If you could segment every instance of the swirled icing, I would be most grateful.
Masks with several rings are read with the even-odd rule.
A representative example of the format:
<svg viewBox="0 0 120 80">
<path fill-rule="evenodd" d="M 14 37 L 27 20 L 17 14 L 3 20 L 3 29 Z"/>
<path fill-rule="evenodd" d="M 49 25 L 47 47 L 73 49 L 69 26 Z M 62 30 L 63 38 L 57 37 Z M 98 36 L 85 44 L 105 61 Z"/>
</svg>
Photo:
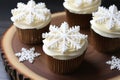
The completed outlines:
<svg viewBox="0 0 120 80">
<path fill-rule="evenodd" d="M 108 8 L 110 9 L 108 9 L 104 7 L 99 7 L 98 11 L 93 13 L 93 20 L 91 20 L 91 24 L 92 26 L 91 27 L 94 31 L 102 36 L 106 37 L 115 38 L 120 38 L 120 12 L 115 5 L 112 5 Z"/>
<path fill-rule="evenodd" d="M 101 3 L 101 0 L 65 0 L 65 2 L 63 4 L 64 7 L 72 13 L 83 14 L 90 14 L 98 9 L 98 5 L 99 7 Z"/>
<path fill-rule="evenodd" d="M 36 4 L 35 1 L 31 0 L 26 4 L 22 3 L 21 2 L 17 4 L 17 8 L 11 10 L 11 12 L 13 16 L 12 15 L 11 19 L 14 23 L 15 26 L 22 29 L 35 29 L 33 28 L 39 29 L 45 27 L 47 24 L 48 26 L 48 24 L 51 20 L 51 13 L 49 9 L 47 9 L 45 3 L 41 3 L 43 2 Z"/>
<path fill-rule="evenodd" d="M 54 26 L 56 25 L 51 25 L 49 29 L 50 29 L 50 32 L 48 33 L 43 33 L 42 37 L 46 39 L 43 40 L 44 46 L 43 44 L 43 49 L 47 55 L 51 56 L 58 59 L 72 59 L 70 58 L 81 56 L 79 55 L 83 54 L 87 47 L 88 42 L 87 41 L 87 35 L 86 35 L 79 33 L 79 28 L 81 27 L 77 26 L 74 27 L 70 28 L 69 29 L 69 25 L 65 22 L 63 23 L 62 23 L 60 27 Z"/>
</svg>

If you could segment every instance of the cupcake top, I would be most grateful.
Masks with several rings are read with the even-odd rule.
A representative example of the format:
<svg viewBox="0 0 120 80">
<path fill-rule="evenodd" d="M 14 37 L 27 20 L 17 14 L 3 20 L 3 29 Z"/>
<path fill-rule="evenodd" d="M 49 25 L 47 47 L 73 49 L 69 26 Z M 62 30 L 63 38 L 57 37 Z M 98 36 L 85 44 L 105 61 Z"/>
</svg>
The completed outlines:
<svg viewBox="0 0 120 80">
<path fill-rule="evenodd" d="M 39 29 L 44 27 L 50 23 L 51 19 L 51 13 L 49 9 L 47 9 L 45 3 L 41 3 L 43 2 L 36 4 L 35 1 L 31 0 L 26 4 L 22 3 L 21 2 L 17 4 L 17 8 L 11 10 L 11 12 L 13 16 L 12 15 L 11 19 L 14 23 L 15 26 L 22 29 Z"/>
<path fill-rule="evenodd" d="M 71 28 L 70 29 L 68 23 L 64 22 L 65 23 L 62 23 L 60 27 L 58 27 L 54 25 L 50 25 L 50 29 L 49 27 L 50 32 L 48 33 L 43 33 L 42 37 L 46 39 L 43 40 L 44 46 L 43 44 L 43 49 L 46 54 L 54 58 L 62 60 L 74 58 L 79 56 L 83 54 L 87 47 L 88 43 L 87 39 L 87 35 L 82 34 L 79 32 L 80 28 L 80 26 L 75 26 Z"/>
<path fill-rule="evenodd" d="M 64 7 L 72 13 L 81 14 L 90 14 L 98 9 L 98 5 L 99 7 L 101 3 L 101 0 L 65 0 L 65 2 L 63 4 Z"/>
<path fill-rule="evenodd" d="M 104 7 L 99 7 L 98 11 L 93 13 L 93 19 L 91 21 L 91 28 L 97 33 L 102 36 L 112 38 L 120 38 L 120 12 L 115 5 L 112 5 L 108 8 L 110 9 L 108 9 Z"/>
</svg>

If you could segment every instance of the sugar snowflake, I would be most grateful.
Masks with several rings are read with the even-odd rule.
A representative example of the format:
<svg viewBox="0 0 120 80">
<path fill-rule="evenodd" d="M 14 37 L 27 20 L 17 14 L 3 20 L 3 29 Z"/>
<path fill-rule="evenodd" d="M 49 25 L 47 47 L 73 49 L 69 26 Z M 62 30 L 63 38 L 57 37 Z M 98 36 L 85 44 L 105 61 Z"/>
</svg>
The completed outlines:
<svg viewBox="0 0 120 80">
<path fill-rule="evenodd" d="M 108 27 L 106 28 L 110 30 L 111 29 L 115 26 L 120 26 L 120 13 L 115 5 L 113 5 L 108 8 L 110 9 L 107 9 L 103 7 L 99 7 L 97 12 L 94 12 L 93 14 L 94 18 L 96 16 L 97 17 L 96 22 L 100 24 L 104 24 L 104 23 L 109 25 L 105 27 Z"/>
<path fill-rule="evenodd" d="M 17 7 L 19 7 L 12 10 L 11 11 L 14 16 L 14 17 L 11 18 L 12 21 L 26 20 L 28 22 L 25 24 L 30 24 L 36 19 L 45 21 L 46 19 L 47 14 L 50 13 L 50 10 L 47 9 L 45 5 L 45 3 L 40 3 L 36 4 L 35 1 L 31 0 L 26 4 L 19 2 L 21 3 L 18 3 Z"/>
<path fill-rule="evenodd" d="M 28 51 L 26 48 L 22 48 L 21 50 L 22 51 L 15 54 L 18 58 L 19 56 L 19 61 L 21 62 L 27 60 L 31 63 L 33 63 L 35 57 L 37 57 L 41 54 L 36 52 L 34 54 L 35 48 L 33 47 L 32 49 L 31 47 Z"/>
<path fill-rule="evenodd" d="M 80 31 L 80 26 L 76 26 L 71 28 L 69 28 L 69 25 L 65 22 L 63 23 L 62 23 L 60 27 L 55 26 L 51 25 L 50 26 L 50 32 L 48 33 L 43 33 L 43 38 L 54 39 L 49 43 L 47 43 L 47 46 L 50 48 L 56 49 L 57 47 L 59 49 L 61 53 L 63 53 L 69 49 L 72 48 L 73 49 L 77 49 L 77 50 L 81 48 L 81 44 L 82 40 L 87 38 L 87 35 L 80 34 L 79 29 Z"/>
<path fill-rule="evenodd" d="M 112 56 L 111 58 L 112 60 L 110 62 L 110 60 L 105 63 L 111 66 L 110 67 L 111 70 L 116 68 L 116 69 L 120 70 L 120 59 L 115 57 L 116 56 Z"/>
</svg>

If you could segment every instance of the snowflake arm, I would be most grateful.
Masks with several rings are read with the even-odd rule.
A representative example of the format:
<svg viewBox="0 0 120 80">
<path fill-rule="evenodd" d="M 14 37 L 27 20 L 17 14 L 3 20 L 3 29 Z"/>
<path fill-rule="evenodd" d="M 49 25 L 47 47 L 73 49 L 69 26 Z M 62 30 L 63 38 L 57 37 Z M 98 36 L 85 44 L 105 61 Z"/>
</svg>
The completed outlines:
<svg viewBox="0 0 120 80">
<path fill-rule="evenodd" d="M 80 26 L 77 26 L 70 28 L 68 32 L 68 34 L 76 32 L 79 32 L 80 28 Z"/>
<path fill-rule="evenodd" d="M 26 14 L 24 13 L 22 13 L 17 15 L 13 17 L 11 17 L 12 22 L 13 21 L 18 21 L 23 19 Z"/>
<path fill-rule="evenodd" d="M 37 19 L 40 20 L 45 20 L 45 15 L 43 14 L 34 13 Z"/>
<path fill-rule="evenodd" d="M 100 23 L 99 24 L 105 23 L 105 22 L 107 19 L 107 17 L 99 17 L 96 21 L 95 19 L 96 23 Z"/>
<path fill-rule="evenodd" d="M 19 8 L 22 9 L 23 9 L 27 6 L 23 3 L 21 2 L 17 4 L 17 8 L 21 7 Z"/>
<path fill-rule="evenodd" d="M 32 23 L 34 19 L 32 13 L 30 13 L 26 16 L 25 20 L 26 18 L 27 24 L 31 24 Z"/>
<path fill-rule="evenodd" d="M 55 48 L 56 47 L 55 44 L 56 46 L 59 42 L 61 38 L 56 39 L 55 41 L 51 41 L 48 45 L 48 47 Z"/>
<path fill-rule="evenodd" d="M 35 8 L 40 9 L 42 9 L 46 7 L 45 4 L 46 3 L 38 3 L 35 7 Z"/>
<path fill-rule="evenodd" d="M 77 50 L 81 48 L 81 45 L 72 40 L 68 38 L 67 39 L 70 43 L 70 44 L 73 48 L 77 49 Z"/>
<path fill-rule="evenodd" d="M 52 32 L 61 34 L 61 32 L 58 27 L 54 25 L 50 25 L 49 29 L 51 33 Z"/>
<path fill-rule="evenodd" d="M 114 20 L 116 24 L 113 24 L 119 26 L 120 26 L 120 20 L 119 16 L 117 16 L 118 18 L 119 19 L 115 18 L 114 19 Z"/>
<path fill-rule="evenodd" d="M 108 27 L 107 27 L 109 30 L 113 28 L 115 24 L 113 19 L 111 17 L 108 22 Z"/>
<path fill-rule="evenodd" d="M 63 53 L 69 48 L 66 46 L 66 42 L 64 37 L 62 45 L 60 45 L 61 53 Z"/>
</svg>

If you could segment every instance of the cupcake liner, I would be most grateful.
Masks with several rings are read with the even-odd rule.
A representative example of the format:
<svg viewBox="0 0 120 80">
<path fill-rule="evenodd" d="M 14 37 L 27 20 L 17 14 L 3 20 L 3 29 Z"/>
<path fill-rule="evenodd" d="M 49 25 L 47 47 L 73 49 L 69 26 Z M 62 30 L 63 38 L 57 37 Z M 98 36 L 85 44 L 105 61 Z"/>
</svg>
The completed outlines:
<svg viewBox="0 0 120 80">
<path fill-rule="evenodd" d="M 120 44 L 119 46 L 120 42 L 120 38 L 109 38 L 101 36 L 95 32 L 91 29 L 91 43 L 92 45 L 97 51 L 105 53 L 112 53 L 120 49 Z"/>
<path fill-rule="evenodd" d="M 77 25 L 75 26 L 79 25 L 80 27 L 80 29 L 90 29 L 90 21 L 92 18 L 92 14 L 77 14 L 69 12 L 67 9 L 65 9 L 66 13 L 66 18 L 68 23 L 71 27 Z"/>
<path fill-rule="evenodd" d="M 82 55 L 76 58 L 68 60 L 59 60 L 47 55 L 48 65 L 51 71 L 55 72 L 53 73 L 62 74 L 67 74 L 73 72 L 77 69 L 78 69 L 84 57 L 84 54 L 82 54 Z"/>
<path fill-rule="evenodd" d="M 41 29 L 21 29 L 17 27 L 16 26 L 17 30 L 17 33 L 20 41 L 25 44 L 38 44 L 42 43 L 42 33 L 50 31 L 49 30 L 49 23 L 47 26 Z"/>
</svg>

